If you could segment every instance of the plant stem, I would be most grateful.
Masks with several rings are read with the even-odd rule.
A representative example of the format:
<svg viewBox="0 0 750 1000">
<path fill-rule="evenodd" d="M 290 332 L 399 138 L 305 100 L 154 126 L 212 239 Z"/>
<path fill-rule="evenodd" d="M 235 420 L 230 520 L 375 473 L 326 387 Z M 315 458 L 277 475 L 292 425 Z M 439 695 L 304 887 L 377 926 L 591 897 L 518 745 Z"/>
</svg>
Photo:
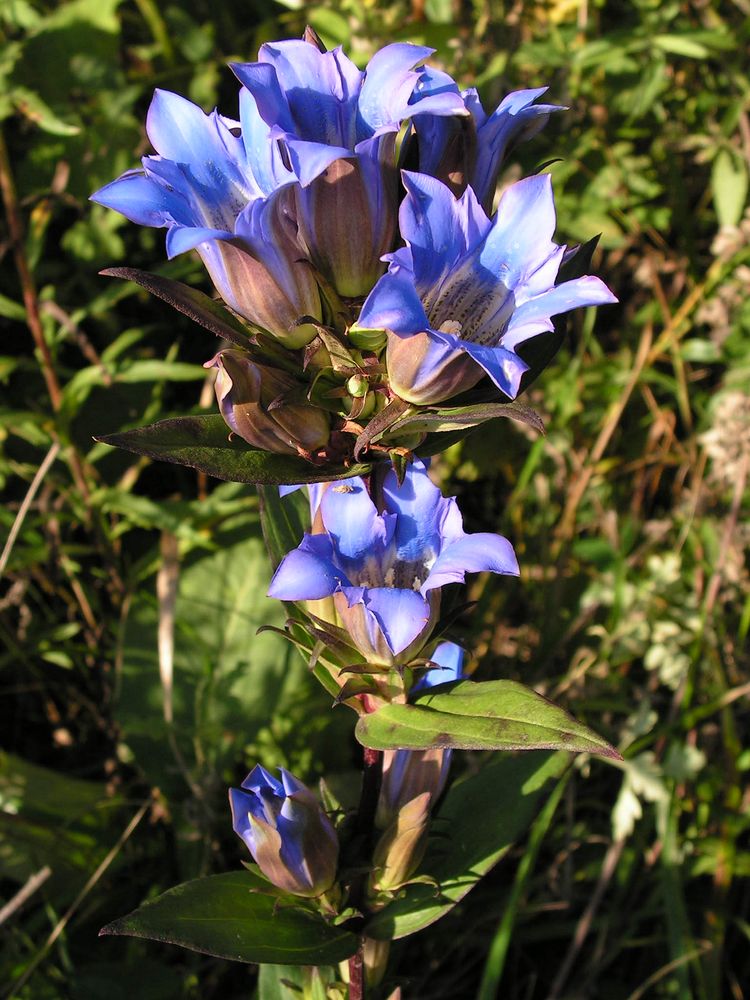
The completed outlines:
<svg viewBox="0 0 750 1000">
<path fill-rule="evenodd" d="M 356 952 L 349 960 L 349 987 L 348 1000 L 364 1000 L 365 996 L 364 966 L 363 955 L 363 945 L 361 942 Z"/>
</svg>

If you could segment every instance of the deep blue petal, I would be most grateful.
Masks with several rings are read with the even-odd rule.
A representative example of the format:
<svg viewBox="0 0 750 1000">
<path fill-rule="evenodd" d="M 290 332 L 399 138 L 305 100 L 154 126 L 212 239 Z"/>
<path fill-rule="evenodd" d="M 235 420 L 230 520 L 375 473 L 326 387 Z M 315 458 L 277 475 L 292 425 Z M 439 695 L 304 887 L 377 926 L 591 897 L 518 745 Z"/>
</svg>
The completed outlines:
<svg viewBox="0 0 750 1000">
<path fill-rule="evenodd" d="M 286 96 L 280 85 L 275 68 L 268 63 L 258 62 L 246 64 L 238 63 L 230 64 L 230 67 L 240 81 L 254 97 L 258 112 L 268 126 L 278 126 L 285 131 L 293 131 L 294 125 Z"/>
<path fill-rule="evenodd" d="M 288 554 L 282 561 L 275 573 L 268 590 L 268 596 L 283 600 L 316 600 L 329 596 L 342 586 L 349 583 L 345 574 L 333 561 L 333 548 L 327 535 L 306 535 L 299 547 Z"/>
<path fill-rule="evenodd" d="M 547 87 L 514 92 L 506 96 L 492 115 L 477 123 L 477 159 L 471 182 L 477 196 L 486 209 L 490 212 L 500 170 L 507 150 L 511 145 L 529 139 L 544 127 L 551 113 L 565 109 L 552 105 L 534 105 L 534 101 L 547 91 Z"/>
<path fill-rule="evenodd" d="M 422 462 L 416 459 L 408 466 L 403 482 L 399 485 L 395 472 L 391 469 L 384 479 L 383 490 L 386 506 L 389 511 L 397 514 L 395 537 L 398 560 L 405 562 L 415 562 L 435 557 L 441 548 L 440 529 L 447 500 L 443 498 L 440 490 L 432 483 Z"/>
<path fill-rule="evenodd" d="M 513 347 L 543 331 L 553 329 L 549 318 L 579 307 L 617 303 L 617 299 L 605 284 L 595 276 L 583 276 L 563 283 L 523 303 L 515 310 L 503 339 L 503 343 Z"/>
<path fill-rule="evenodd" d="M 259 196 L 267 195 L 294 180 L 294 175 L 284 163 L 278 141 L 271 138 L 269 126 L 260 114 L 255 98 L 247 88 L 242 87 L 239 96 L 241 135 L 249 166 L 248 181 L 253 184 L 255 193 Z"/>
<path fill-rule="evenodd" d="M 195 248 L 200 244 L 216 239 L 234 239 L 234 234 L 230 231 L 193 227 L 173 227 L 167 235 L 167 257 L 171 259 L 182 253 Z"/>
<path fill-rule="evenodd" d="M 416 285 L 420 294 L 424 294 L 444 278 L 460 259 L 481 242 L 490 229 L 490 223 L 470 189 L 459 199 L 455 198 L 449 189 L 437 179 L 421 174 L 404 171 L 402 175 L 407 194 L 399 213 L 401 234 L 411 247 Z"/>
<path fill-rule="evenodd" d="M 487 236 L 479 256 L 480 263 L 499 278 L 511 290 L 520 284 L 557 250 L 552 240 L 556 223 L 556 217 L 550 176 L 545 174 L 523 179 L 510 186 L 502 196 L 494 223 Z"/>
<path fill-rule="evenodd" d="M 382 548 L 386 541 L 386 526 L 370 497 L 362 478 L 354 477 L 340 484 L 334 484 L 325 491 L 320 507 L 325 527 L 332 541 L 337 560 L 348 567 L 363 566 L 366 559 L 371 557 Z"/>
<path fill-rule="evenodd" d="M 146 176 L 142 170 L 133 170 L 125 173 L 91 195 L 91 200 L 99 204 L 117 211 L 133 222 L 142 225 L 157 227 L 168 225 L 173 221 L 175 216 L 185 212 L 185 206 L 178 194 L 171 192 Z"/>
<path fill-rule="evenodd" d="M 484 369 L 498 388 L 511 399 L 515 398 L 519 390 L 521 379 L 528 366 L 519 356 L 502 346 L 493 347 L 462 341 L 461 346 L 466 353 Z"/>
<path fill-rule="evenodd" d="M 430 659 L 439 666 L 428 671 L 413 688 L 414 692 L 428 689 L 432 687 L 461 679 L 463 675 L 463 666 L 464 652 L 462 648 L 453 642 L 442 642 L 437 646 Z"/>
<path fill-rule="evenodd" d="M 296 135 L 300 138 L 353 149 L 356 139 L 356 108 L 363 75 L 340 49 L 329 52 L 320 52 L 315 46 L 303 41 L 289 40 L 276 43 L 266 43 L 260 49 L 259 60 L 274 67 L 281 88 L 285 94 L 294 124 Z"/>
<path fill-rule="evenodd" d="M 284 140 L 295 175 L 303 187 L 307 186 L 330 166 L 337 159 L 349 157 L 353 155 L 352 151 L 345 147 L 337 145 L 329 145 L 317 142 L 300 139 L 287 135 Z"/>
<path fill-rule="evenodd" d="M 367 66 L 359 100 L 359 114 L 370 130 L 370 134 L 384 126 L 398 128 L 402 119 L 415 110 L 409 107 L 410 101 L 421 76 L 413 68 L 433 53 L 433 49 L 406 43 L 395 43 L 386 46 L 375 53 Z"/>
<path fill-rule="evenodd" d="M 400 264 L 392 264 L 388 272 L 380 278 L 365 301 L 357 322 L 360 327 L 375 329 L 388 329 L 400 335 L 409 335 L 429 328 L 429 324 L 424 308 L 415 288 L 413 275 L 411 271 Z"/>
<path fill-rule="evenodd" d="M 444 549 L 432 567 L 429 575 L 422 587 L 423 593 L 450 583 L 462 583 L 466 572 L 476 572 L 487 571 L 508 575 L 519 575 L 518 563 L 510 542 L 502 536 L 488 533 L 465 534 Z"/>
<path fill-rule="evenodd" d="M 367 588 L 365 595 L 365 607 L 374 616 L 393 655 L 397 656 L 416 640 L 429 621 L 430 609 L 426 600 L 417 591 L 392 588 Z"/>
</svg>

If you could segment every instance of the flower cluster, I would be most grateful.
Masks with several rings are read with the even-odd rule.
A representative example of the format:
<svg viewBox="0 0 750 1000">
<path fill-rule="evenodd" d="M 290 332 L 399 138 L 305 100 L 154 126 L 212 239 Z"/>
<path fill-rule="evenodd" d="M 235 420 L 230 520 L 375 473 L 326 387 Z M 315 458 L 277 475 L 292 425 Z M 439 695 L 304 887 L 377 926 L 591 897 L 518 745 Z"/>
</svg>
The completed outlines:
<svg viewBox="0 0 750 1000">
<path fill-rule="evenodd" d="M 428 435 L 460 431 L 498 416 L 523 388 L 535 337 L 555 332 L 553 319 L 579 307 L 614 303 L 615 297 L 570 248 L 554 242 L 556 215 L 550 175 L 538 173 L 507 186 L 495 208 L 496 191 L 506 157 L 516 144 L 531 139 L 560 108 L 539 102 L 545 89 L 512 92 L 488 115 L 474 90 L 461 91 L 449 75 L 425 64 L 433 50 L 401 42 L 385 46 L 360 70 L 341 50 L 327 51 L 309 28 L 303 39 L 264 44 L 257 61 L 232 66 L 240 85 L 236 120 L 202 110 L 178 95 L 157 90 L 148 112 L 147 133 L 155 152 L 92 197 L 137 223 L 166 229 L 167 256 L 197 250 L 224 305 L 187 290 L 175 294 L 192 304 L 187 311 L 228 340 L 210 361 L 221 418 L 205 417 L 219 426 L 219 475 L 232 479 L 232 455 L 269 475 L 236 476 L 242 482 L 310 483 L 310 530 L 280 558 L 268 595 L 296 605 L 287 630 L 329 692 L 360 715 L 357 727 L 385 717 L 386 741 L 363 744 L 382 748 L 380 780 L 354 819 L 337 807 L 336 826 L 310 790 L 283 768 L 278 779 L 258 765 L 230 795 L 233 825 L 268 882 L 330 917 L 345 904 L 359 918 L 387 904 L 414 877 L 425 849 L 431 814 L 446 785 L 452 747 L 475 746 L 441 727 L 408 741 L 387 712 L 432 719 L 431 698 L 444 705 L 442 689 L 419 700 L 419 690 L 445 684 L 451 708 L 474 682 L 461 682 L 463 651 L 442 637 L 450 630 L 445 587 L 463 584 L 467 573 L 519 574 L 511 542 L 497 533 L 467 533 L 455 498 L 443 496 L 419 456 L 441 450 Z M 191 457 L 211 449 L 191 422 L 186 443 Z M 372 947 L 372 969 L 385 958 L 387 942 Z M 274 540 L 289 536 L 291 523 L 280 516 Z"/>
<path fill-rule="evenodd" d="M 232 66 L 240 85 L 236 120 L 202 110 L 178 95 L 157 89 L 145 125 L 155 153 L 92 196 L 140 225 L 166 227 L 168 257 L 196 249 L 225 305 L 246 322 L 247 343 L 216 355 L 219 408 L 231 430 L 257 449 L 301 456 L 315 464 L 348 461 L 362 450 L 362 430 L 389 402 L 402 401 L 399 426 L 385 421 L 370 452 L 419 443 L 425 432 L 408 435 L 408 419 L 421 408 L 448 403 L 480 386 L 506 400 L 516 397 L 527 365 L 518 349 L 529 340 L 553 329 L 552 318 L 578 307 L 612 302 L 615 298 L 596 276 L 559 281 L 560 267 L 574 252 L 554 242 L 555 210 L 549 174 L 530 177 L 509 186 L 492 216 L 495 190 L 508 151 L 540 130 L 558 107 L 538 102 L 544 89 L 512 92 L 488 115 L 474 90 L 461 91 L 448 75 L 425 64 L 433 50 L 408 43 L 387 44 L 361 71 L 339 48 L 328 52 L 309 28 L 303 39 L 263 44 L 257 61 Z M 259 346 L 273 342 L 272 363 Z M 415 169 L 398 171 L 405 161 Z"/>
</svg>

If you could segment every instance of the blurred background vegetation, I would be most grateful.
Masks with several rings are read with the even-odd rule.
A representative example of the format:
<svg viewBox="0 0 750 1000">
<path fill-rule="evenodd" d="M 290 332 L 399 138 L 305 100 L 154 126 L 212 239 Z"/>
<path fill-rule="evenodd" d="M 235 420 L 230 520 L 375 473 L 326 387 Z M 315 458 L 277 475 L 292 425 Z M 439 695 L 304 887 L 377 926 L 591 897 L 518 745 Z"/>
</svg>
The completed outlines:
<svg viewBox="0 0 750 1000">
<path fill-rule="evenodd" d="M 389 40 L 406 39 L 436 47 L 436 60 L 493 107 L 511 89 L 549 85 L 551 101 L 569 106 L 508 167 L 509 181 L 552 159 L 561 239 L 572 243 L 602 232 L 597 270 L 620 296 L 621 306 L 577 318 L 566 347 L 530 393 L 549 430 L 543 439 L 508 421 L 449 450 L 433 468 L 462 503 L 468 530 L 502 531 L 514 541 L 523 568 L 520 582 L 476 579 L 470 588 L 478 609 L 459 623 L 478 676 L 519 678 L 564 704 L 622 749 L 624 765 L 582 759 L 560 785 L 525 840 L 448 918 L 395 948 L 394 973 L 406 997 L 526 1000 L 750 997 L 749 672 L 750 285 L 748 0 L 533 0 L 343 1 L 331 6 L 267 0 L 3 0 L 0 4 L 0 169 L 5 218 L 0 231 L 2 537 L 0 602 L 0 989 L 8 998 L 94 1000 L 254 997 L 258 971 L 144 941 L 95 938 L 99 927 L 181 880 L 238 867 L 243 854 L 230 829 L 225 790 L 257 762 L 286 765 L 311 782 L 324 772 L 351 781 L 358 759 L 345 709 L 334 710 L 280 637 L 254 630 L 281 617 L 264 593 L 269 574 L 253 491 L 95 445 L 91 436 L 213 406 L 202 363 L 214 352 L 212 337 L 133 286 L 97 276 L 101 267 L 122 264 L 158 271 L 206 287 L 202 268 L 189 256 L 165 263 L 162 232 L 142 229 L 87 201 L 89 193 L 133 165 L 148 148 L 142 122 L 155 85 L 234 116 L 237 86 L 225 63 L 253 59 L 264 40 L 300 35 L 309 21 L 329 45 L 343 44 L 360 64 Z M 279 997 L 277 986 L 260 983 L 260 1000 Z M 481 755 L 463 755 L 461 767 L 479 767 Z"/>
</svg>

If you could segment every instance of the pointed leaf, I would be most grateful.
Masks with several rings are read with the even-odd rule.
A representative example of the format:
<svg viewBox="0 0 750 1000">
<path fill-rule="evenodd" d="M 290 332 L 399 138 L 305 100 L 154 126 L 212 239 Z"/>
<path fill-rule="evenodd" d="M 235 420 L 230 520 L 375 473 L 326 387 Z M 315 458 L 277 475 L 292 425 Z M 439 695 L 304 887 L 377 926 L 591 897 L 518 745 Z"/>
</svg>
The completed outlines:
<svg viewBox="0 0 750 1000">
<path fill-rule="evenodd" d="M 372 443 L 384 434 L 393 424 L 399 420 L 411 409 L 411 404 L 395 396 L 384 408 L 371 419 L 356 441 L 354 449 L 355 458 L 359 458 L 360 454 Z"/>
<path fill-rule="evenodd" d="M 221 338 L 225 339 L 239 347 L 247 349 L 250 344 L 250 331 L 223 306 L 205 294 L 170 278 L 133 268 L 122 267 L 104 269 L 100 274 L 131 281 L 139 285 L 197 323 Z"/>
<path fill-rule="evenodd" d="M 441 685 L 418 697 L 413 705 L 391 704 L 360 718 L 355 731 L 356 738 L 366 747 L 381 750 L 398 748 L 416 750 L 440 747 L 479 750 L 512 750 L 557 749 L 598 754 L 607 757 L 621 759 L 617 751 L 589 728 L 575 721 L 569 714 L 529 688 L 516 682 L 499 680 L 483 682 L 463 681 L 451 686 Z"/>
<path fill-rule="evenodd" d="M 532 427 L 540 433 L 544 433 L 544 425 L 540 416 L 532 408 L 513 402 L 506 403 L 485 403 L 469 406 L 424 410 L 397 422 L 388 430 L 392 433 L 449 432 L 474 427 L 492 419 L 501 418 L 510 418 L 524 423 Z"/>
<path fill-rule="evenodd" d="M 497 863 L 526 831 L 540 808 L 570 764 L 570 755 L 562 753 L 551 754 L 536 752 L 513 757 L 499 756 L 489 761 L 482 770 L 451 787 L 433 819 L 427 851 L 416 876 L 432 879 L 436 885 L 422 884 L 408 885 L 394 901 L 375 914 L 364 930 L 368 937 L 384 940 L 404 937 L 423 929 L 443 916 L 472 889 L 479 879 Z"/>
<path fill-rule="evenodd" d="M 168 419 L 149 426 L 96 438 L 98 441 L 155 459 L 192 467 L 220 479 L 236 482 L 273 485 L 305 483 L 338 480 L 369 472 L 369 466 L 360 464 L 347 468 L 340 466 L 316 466 L 299 457 L 274 454 L 252 448 L 239 437 L 231 435 L 221 415 L 202 415 Z"/>
<path fill-rule="evenodd" d="M 246 871 L 211 876 L 184 883 L 145 903 L 132 913 L 109 924 L 100 931 L 100 935 L 126 935 L 169 943 L 221 958 L 248 963 L 270 963 L 296 965 L 325 965 L 344 960 L 357 951 L 357 937 L 349 931 L 330 925 L 317 913 L 300 905 L 294 897 L 275 893 L 268 883 Z"/>
</svg>

